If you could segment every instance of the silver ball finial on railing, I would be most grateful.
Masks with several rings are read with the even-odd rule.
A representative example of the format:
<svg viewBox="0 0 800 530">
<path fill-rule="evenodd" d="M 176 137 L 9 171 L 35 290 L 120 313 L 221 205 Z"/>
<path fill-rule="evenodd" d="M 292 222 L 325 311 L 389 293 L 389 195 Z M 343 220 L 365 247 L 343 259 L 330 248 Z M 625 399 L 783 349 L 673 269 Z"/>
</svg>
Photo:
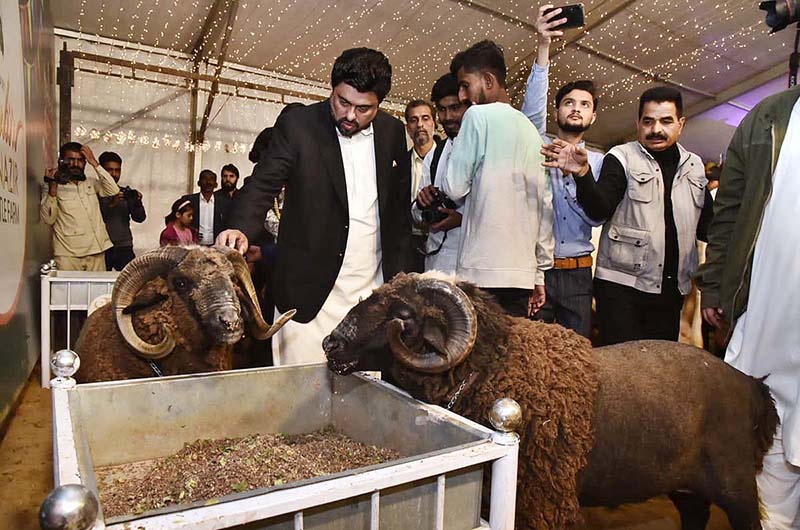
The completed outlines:
<svg viewBox="0 0 800 530">
<path fill-rule="evenodd" d="M 47 497 L 42 504 L 39 511 L 39 522 L 41 530 L 89 530 L 94 526 L 99 512 L 99 503 L 96 496 L 91 490 L 80 484 L 67 484 L 55 488 Z"/>
<path fill-rule="evenodd" d="M 514 432 L 520 426 L 522 419 L 522 413 L 521 408 L 515 400 L 510 398 L 503 398 L 495 401 L 489 413 L 489 420 L 495 430 L 505 433 Z"/>
<path fill-rule="evenodd" d="M 80 366 L 80 358 L 75 351 L 67 349 L 62 349 L 52 354 L 50 358 L 50 365 L 51 373 L 56 376 L 50 382 L 50 388 L 67 389 L 75 388 L 76 382 L 72 376 L 76 373 Z"/>
<path fill-rule="evenodd" d="M 68 349 L 63 349 L 57 351 L 51 355 L 50 362 L 51 372 L 58 377 L 67 378 L 71 377 L 76 373 L 80 366 L 80 358 L 76 352 Z"/>
<path fill-rule="evenodd" d="M 57 266 L 55 260 L 52 259 L 47 262 L 43 263 L 40 268 L 40 275 L 46 275 L 52 272 L 57 270 Z"/>
</svg>

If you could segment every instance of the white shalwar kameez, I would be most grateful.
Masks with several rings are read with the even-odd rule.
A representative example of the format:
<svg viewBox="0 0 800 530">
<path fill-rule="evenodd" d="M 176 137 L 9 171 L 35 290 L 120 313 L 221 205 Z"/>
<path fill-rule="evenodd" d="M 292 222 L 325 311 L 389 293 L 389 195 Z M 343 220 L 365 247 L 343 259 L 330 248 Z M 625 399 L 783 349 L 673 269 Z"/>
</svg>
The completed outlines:
<svg viewBox="0 0 800 530">
<path fill-rule="evenodd" d="M 763 471 L 758 477 L 759 494 L 767 517 L 762 523 L 765 530 L 800 529 L 800 412 L 797 407 L 800 396 L 800 228 L 800 103 L 799 99 L 794 107 L 773 177 L 773 191 L 764 212 L 761 228 L 756 241 L 747 310 L 737 321 L 726 354 L 726 362 L 746 373 L 756 377 L 768 376 L 766 382 L 775 398 L 781 425 L 775 442 L 765 458 Z"/>
<path fill-rule="evenodd" d="M 312 321 L 304 324 L 290 321 L 273 337 L 273 361 L 275 365 L 285 365 L 322 362 L 326 359 L 321 345 L 323 339 L 335 328 L 359 299 L 368 297 L 372 291 L 383 283 L 381 246 L 373 129 L 372 125 L 348 138 L 337 131 L 344 166 L 349 214 L 348 237 L 342 265 L 334 285 L 320 311 Z M 324 218 L 308 222 L 327 222 Z"/>
</svg>

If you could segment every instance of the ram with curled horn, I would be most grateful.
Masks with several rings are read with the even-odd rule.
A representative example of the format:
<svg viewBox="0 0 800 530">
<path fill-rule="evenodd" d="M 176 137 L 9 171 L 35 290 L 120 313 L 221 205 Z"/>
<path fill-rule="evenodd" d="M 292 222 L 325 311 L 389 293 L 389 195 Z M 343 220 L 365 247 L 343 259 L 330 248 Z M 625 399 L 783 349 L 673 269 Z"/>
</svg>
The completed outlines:
<svg viewBox="0 0 800 530">
<path fill-rule="evenodd" d="M 294 310 L 283 313 L 272 326 L 264 320 L 246 262 L 237 252 L 223 247 L 171 246 L 151 251 L 133 260 L 121 273 L 114 286 L 111 301 L 90 315 L 82 329 L 75 348 L 82 360 L 76 379 L 80 382 L 104 381 L 225 370 L 233 368 L 234 347 L 246 333 L 256 339 L 267 339 L 294 315 Z"/>
<path fill-rule="evenodd" d="M 683 530 L 705 529 L 712 502 L 726 513 L 733 530 L 761 529 L 756 477 L 780 421 L 767 385 L 740 372 L 704 351 L 678 342 L 645 340 L 592 349 L 588 340 L 560 326 L 508 316 L 488 293 L 455 278 L 427 274 L 398 275 L 352 309 L 323 342 L 330 369 L 342 375 L 357 370 L 383 370 L 387 379 L 416 397 L 486 425 L 491 408 L 497 398 L 512 397 L 522 408 L 517 496 L 517 530 L 567 530 L 581 519 L 580 506 L 616 506 L 667 494 L 679 510 Z"/>
</svg>

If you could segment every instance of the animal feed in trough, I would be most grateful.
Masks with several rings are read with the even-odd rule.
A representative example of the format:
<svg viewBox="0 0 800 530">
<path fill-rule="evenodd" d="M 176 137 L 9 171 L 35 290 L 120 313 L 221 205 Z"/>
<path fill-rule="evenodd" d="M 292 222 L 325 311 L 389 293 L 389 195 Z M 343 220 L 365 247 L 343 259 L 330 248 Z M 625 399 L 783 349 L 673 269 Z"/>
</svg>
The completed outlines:
<svg viewBox="0 0 800 530">
<path fill-rule="evenodd" d="M 367 466 L 379 464 L 402 457 L 397 451 L 359 443 L 328 427 L 308 434 L 292 435 L 270 434 L 255 434 L 243 437 L 212 440 L 202 439 L 187 444 L 175 454 L 164 458 L 98 468 L 96 472 L 101 501 L 107 518 L 130 514 L 138 514 L 176 504 L 197 501 L 210 501 L 229 494 L 281 485 Z"/>
</svg>

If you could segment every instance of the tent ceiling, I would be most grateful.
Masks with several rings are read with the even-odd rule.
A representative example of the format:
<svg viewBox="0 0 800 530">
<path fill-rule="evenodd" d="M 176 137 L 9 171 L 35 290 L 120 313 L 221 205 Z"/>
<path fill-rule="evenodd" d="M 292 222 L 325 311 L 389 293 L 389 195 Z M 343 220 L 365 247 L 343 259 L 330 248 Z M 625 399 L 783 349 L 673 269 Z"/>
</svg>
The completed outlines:
<svg viewBox="0 0 800 530">
<path fill-rule="evenodd" d="M 56 27 L 132 42 L 213 58 L 219 54 L 228 8 L 238 3 L 226 61 L 325 82 L 335 57 L 349 46 L 370 46 L 382 50 L 390 59 L 394 72 L 392 98 L 402 100 L 429 96 L 431 84 L 446 70 L 453 55 L 479 39 L 492 38 L 504 47 L 514 101 L 521 102 L 524 83 L 536 50 L 536 36 L 531 27 L 537 9 L 529 3 L 512 0 L 330 0 L 326 1 L 294 0 L 77 0 L 52 3 Z M 755 0 L 656 0 L 648 3 L 629 0 L 592 0 L 584 3 L 590 32 L 576 31 L 566 34 L 567 47 L 553 44 L 552 88 L 577 78 L 594 79 L 601 87 L 601 104 L 598 120 L 586 136 L 589 141 L 602 145 L 617 143 L 634 132 L 638 95 L 659 80 L 681 85 L 688 114 L 736 96 L 751 87 L 749 81 L 760 77 L 777 77 L 790 52 L 793 34 L 788 30 L 769 36 Z"/>
</svg>

